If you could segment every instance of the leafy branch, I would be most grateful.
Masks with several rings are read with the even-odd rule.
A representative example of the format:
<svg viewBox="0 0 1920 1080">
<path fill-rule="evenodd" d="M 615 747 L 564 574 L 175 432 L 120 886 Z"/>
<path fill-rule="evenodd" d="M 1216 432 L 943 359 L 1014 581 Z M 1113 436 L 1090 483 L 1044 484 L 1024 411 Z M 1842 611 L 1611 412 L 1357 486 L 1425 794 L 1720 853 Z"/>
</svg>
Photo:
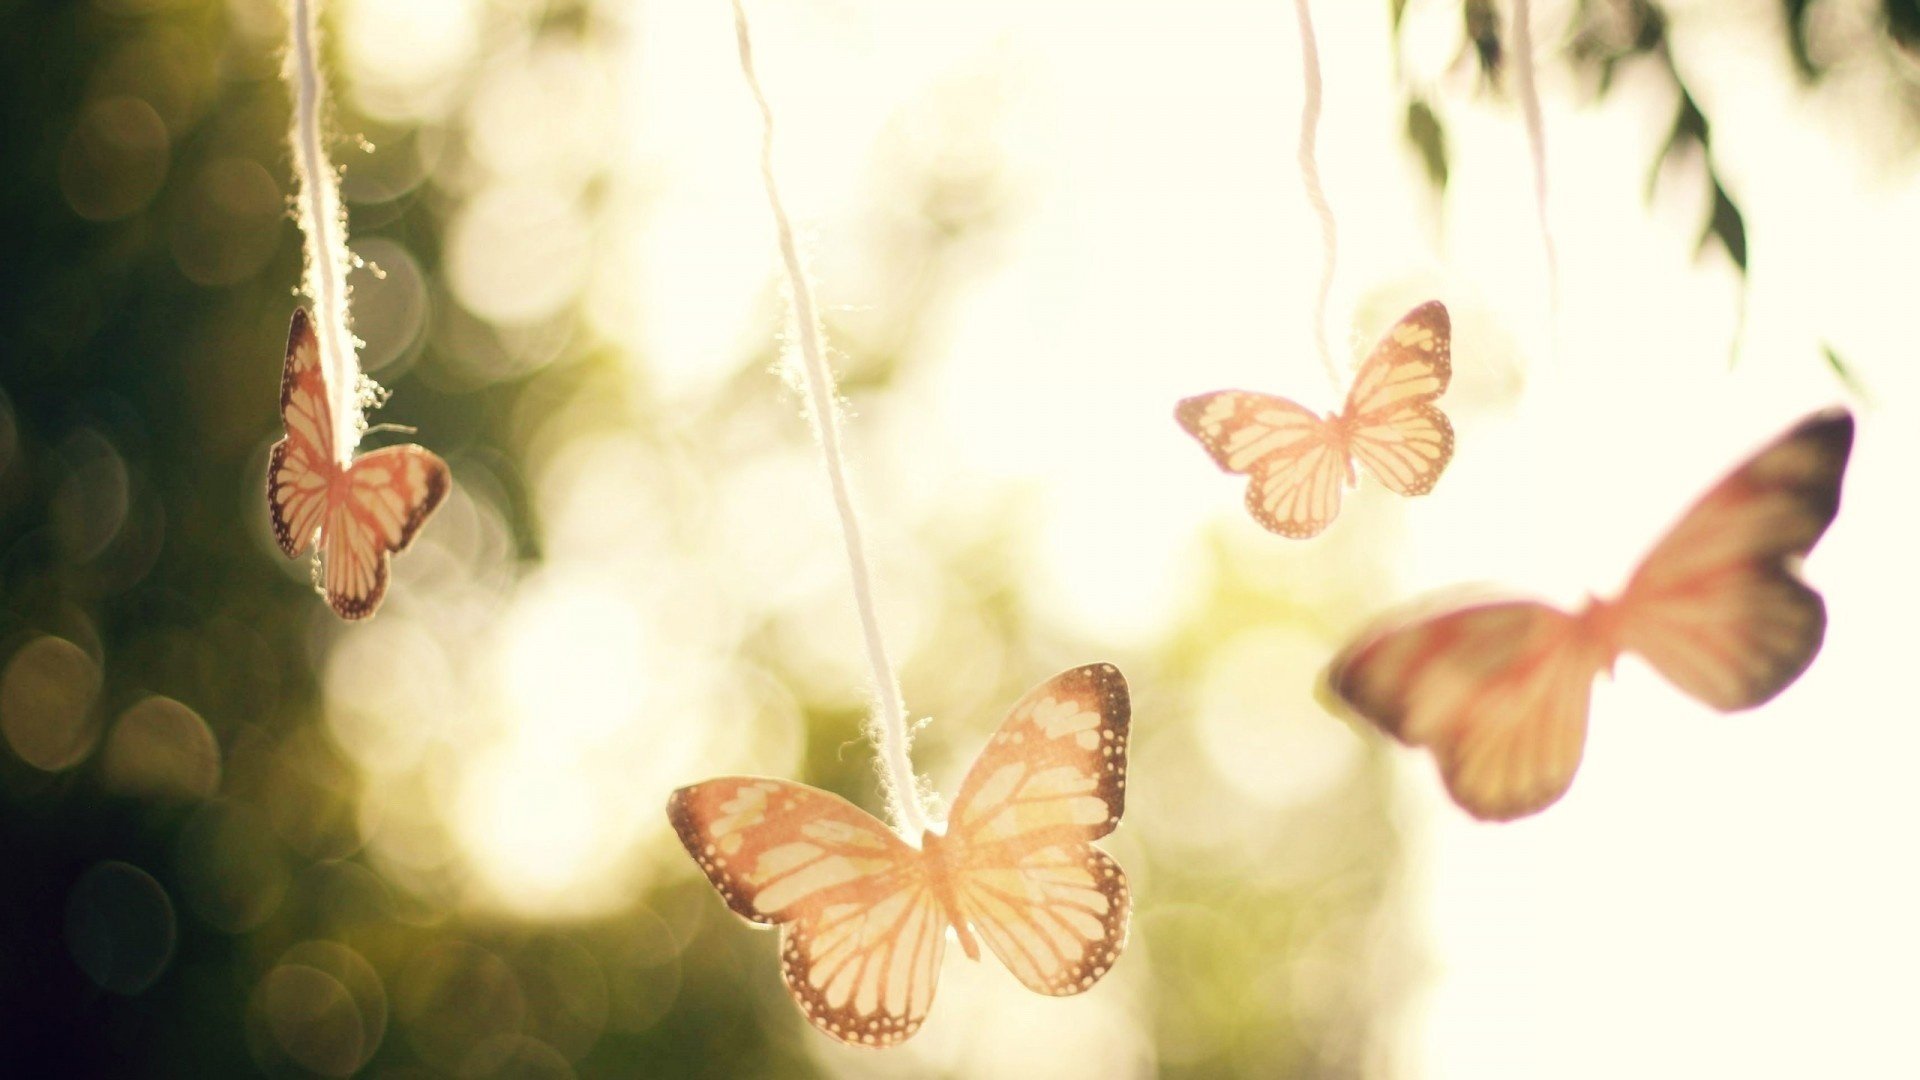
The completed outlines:
<svg viewBox="0 0 1920 1080">
<path fill-rule="evenodd" d="M 1718 244 L 1745 278 L 1749 268 L 1745 217 L 1715 164 L 1712 124 L 1673 58 L 1670 43 L 1670 21 L 1662 6 L 1650 0 L 1579 0 L 1563 52 L 1570 65 L 1592 78 L 1596 98 L 1611 92 L 1615 72 L 1623 62 L 1643 58 L 1656 62 L 1676 93 L 1675 113 L 1665 138 L 1649 169 L 1646 197 L 1651 198 L 1666 162 L 1697 151 L 1704 164 L 1711 205 L 1700 232 L 1697 251 Z M 1920 0 L 1880 0 L 1876 33 L 1850 39 L 1839 46 L 1854 53 L 1886 53 L 1896 58 L 1893 71 L 1916 91 L 1904 99 L 1909 108 L 1920 110 Z M 1436 190 L 1444 191 L 1451 173 L 1448 142 L 1442 114 L 1423 89 L 1409 88 L 1404 114 L 1404 135 L 1421 160 L 1427 178 Z M 1507 56 L 1500 14 L 1494 0 L 1460 0 L 1462 34 L 1487 87 L 1499 88 Z M 1787 31 L 1786 46 L 1803 78 L 1812 83 L 1825 75 L 1833 64 L 1809 40 L 1809 17 L 1819 5 L 1813 0 L 1781 0 Z M 1390 0 L 1396 52 L 1400 49 L 1400 32 L 1407 0 Z"/>
</svg>

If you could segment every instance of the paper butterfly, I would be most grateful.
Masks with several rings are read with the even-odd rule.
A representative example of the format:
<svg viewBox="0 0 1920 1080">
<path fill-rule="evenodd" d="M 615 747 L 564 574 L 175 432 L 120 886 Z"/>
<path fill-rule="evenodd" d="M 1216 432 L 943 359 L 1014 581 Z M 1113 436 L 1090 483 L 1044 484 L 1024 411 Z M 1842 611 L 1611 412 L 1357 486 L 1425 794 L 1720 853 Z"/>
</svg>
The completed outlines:
<svg viewBox="0 0 1920 1080">
<path fill-rule="evenodd" d="M 306 309 L 297 307 L 292 317 L 281 387 L 281 411 L 287 435 L 272 446 L 267 479 L 268 500 L 276 541 L 289 558 L 298 557 L 310 547 L 317 531 L 323 570 L 320 585 L 334 611 L 346 620 L 371 617 L 383 598 L 388 584 L 390 555 L 404 550 L 450 489 L 450 471 L 439 457 L 417 445 L 393 446 L 367 453 L 344 467 L 336 461 L 333 420 L 317 340 Z"/>
<path fill-rule="evenodd" d="M 1108 971 L 1126 943 L 1131 900 L 1119 864 L 1090 842 L 1113 831 L 1123 814 L 1130 707 L 1126 683 L 1116 667 L 1099 663 L 1062 672 L 1023 696 L 967 773 L 942 834 L 928 829 L 916 850 L 879 821 L 840 797 L 811 787 L 774 779 L 726 776 L 680 789 L 668 801 L 668 815 L 681 841 L 734 912 L 755 923 L 780 925 L 783 981 L 812 1024 L 842 1042 L 877 1047 L 898 1044 L 920 1029 L 932 1002 L 949 928 L 968 958 L 978 960 L 982 940 L 1027 988 L 1061 997 L 1086 991 Z"/>
<path fill-rule="evenodd" d="M 1364 637 L 1330 666 L 1331 689 L 1344 703 L 1403 743 L 1431 748 L 1453 800 L 1479 819 L 1506 820 L 1538 812 L 1568 789 L 1582 756 L 1592 683 L 1625 651 L 1637 653 L 1680 689 L 1723 713 L 1753 707 L 1776 696 L 1809 666 L 1824 639 L 1825 603 L 1799 576 L 1798 565 L 1835 518 L 1855 424 L 1845 410 L 1812 415 L 1746 461 L 1699 500 L 1652 550 L 1615 600 L 1593 599 L 1576 615 L 1524 600 L 1471 606 Z"/>
<path fill-rule="evenodd" d="M 1407 313 L 1384 335 L 1358 371 L 1342 411 L 1323 418 L 1285 398 L 1241 390 L 1225 390 L 1184 399 L 1176 408 L 1176 418 L 1226 472 L 1249 475 L 1246 503 L 1253 518 L 1270 531 L 1292 538 L 1309 538 L 1322 532 L 1339 513 L 1343 486 L 1357 485 L 1356 460 L 1389 489 L 1408 497 L 1430 492 L 1453 455 L 1454 437 L 1449 419 L 1433 404 L 1450 383 L 1450 320 L 1444 304 L 1433 300 Z"/>
</svg>

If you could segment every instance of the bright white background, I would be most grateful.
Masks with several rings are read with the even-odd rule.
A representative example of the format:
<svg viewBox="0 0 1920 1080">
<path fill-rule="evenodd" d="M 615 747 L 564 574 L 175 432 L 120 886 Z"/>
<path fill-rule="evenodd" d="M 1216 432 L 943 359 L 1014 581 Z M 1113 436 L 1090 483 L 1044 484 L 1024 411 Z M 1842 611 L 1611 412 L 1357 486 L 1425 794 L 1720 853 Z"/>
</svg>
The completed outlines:
<svg viewBox="0 0 1920 1080">
<path fill-rule="evenodd" d="M 1681 507 L 1758 442 L 1845 392 L 1820 358 L 1823 341 L 1846 357 L 1868 390 L 1843 510 L 1807 570 L 1829 601 L 1832 631 L 1817 664 L 1779 700 L 1750 715 L 1723 718 L 1686 700 L 1633 660 L 1597 689 L 1589 754 L 1570 796 L 1540 818 L 1502 827 L 1474 825 L 1446 802 L 1426 758 L 1401 755 L 1425 980 L 1379 1067 L 1405 1077 L 1916 1075 L 1920 892 L 1914 864 L 1920 712 L 1913 702 L 1915 469 L 1920 443 L 1914 311 L 1920 194 L 1915 168 L 1844 94 L 1797 89 L 1770 2 L 1672 4 L 1677 57 L 1714 124 L 1716 161 L 1746 216 L 1752 260 L 1742 323 L 1738 278 L 1719 252 L 1693 253 L 1707 205 L 1698 161 L 1674 163 L 1651 204 L 1643 184 L 1675 103 L 1653 71 L 1628 68 L 1606 102 L 1593 105 L 1554 63 L 1541 74 L 1562 285 L 1550 322 L 1520 113 L 1452 63 L 1462 44 L 1450 5 L 1414 3 L 1405 73 L 1443 103 L 1453 158 L 1452 186 L 1436 200 L 1404 143 L 1386 3 L 1317 2 L 1326 84 L 1321 163 L 1342 235 L 1331 325 L 1358 344 L 1412 302 L 1438 295 L 1454 311 L 1458 456 L 1435 494 L 1406 510 L 1405 545 L 1390 554 L 1399 594 L 1486 580 L 1567 603 L 1616 585 Z M 988 268 L 951 302 L 903 392 L 919 405 L 913 455 L 862 458 L 871 490 L 950 497 L 972 485 L 1021 483 L 1041 496 L 1030 580 L 1057 616 L 1113 648 L 1151 646 L 1194 600 L 1189 557 L 1207 528 L 1247 531 L 1236 485 L 1220 480 L 1169 419 L 1175 398 L 1235 384 L 1331 403 L 1307 330 L 1319 242 L 1294 166 L 1300 49 L 1286 0 L 1137 3 L 893 0 L 752 3 L 764 82 L 781 122 L 779 165 L 791 208 L 811 235 L 824 300 L 855 316 L 884 286 L 832 242 L 875 201 L 872 149 L 910 102 L 941 99 L 1004 172 L 1015 210 Z M 588 238 L 568 199 L 505 180 L 474 199 L 447 252 L 452 286 L 470 309 L 509 322 L 584 289 L 599 332 L 644 356 L 661 394 L 692 393 L 729 369 L 767 285 L 771 252 L 756 166 L 757 120 L 741 87 L 723 3 L 617 5 L 634 47 L 606 72 L 554 64 L 567 122 L 504 130 L 493 167 L 550 172 L 612 141 L 644 211 L 614 267 L 587 265 Z M 452 826 L 504 882 L 541 882 L 546 897 L 595 897 L 582 875 L 622 838 L 556 843 L 572 822 L 604 822 L 633 777 L 569 788 L 565 820 L 524 816 L 578 761 L 558 752 L 549 776 L 518 757 L 473 774 L 471 811 Z M 381 0 L 358 0 L 342 22 L 347 64 L 365 94 L 415 75 L 422 88 L 481 47 L 469 5 L 441 0 L 394 15 Z M 532 625 L 596 626 L 597 591 L 555 575 L 524 590 Z M 554 716 L 608 714 L 607 701 L 568 701 L 526 719 L 554 746 Z M 700 749 L 673 743 L 648 781 L 697 775 Z M 1540 3 L 1540 38 L 1551 41 L 1568 5 Z M 571 656 L 599 671 L 598 652 L 528 657 L 534 672 Z M 645 696 L 646 673 L 628 671 L 617 692 Z M 872 504 L 876 520 L 915 508 Z"/>
</svg>

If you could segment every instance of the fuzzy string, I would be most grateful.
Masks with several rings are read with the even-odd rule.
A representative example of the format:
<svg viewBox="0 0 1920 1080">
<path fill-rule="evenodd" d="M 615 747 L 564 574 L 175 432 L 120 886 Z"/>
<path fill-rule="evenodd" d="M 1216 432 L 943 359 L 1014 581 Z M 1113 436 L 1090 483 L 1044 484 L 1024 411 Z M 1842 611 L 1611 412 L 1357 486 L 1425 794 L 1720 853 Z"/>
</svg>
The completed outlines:
<svg viewBox="0 0 1920 1080">
<path fill-rule="evenodd" d="M 1317 163 L 1316 140 L 1321 108 L 1322 83 L 1316 39 L 1307 0 L 1295 0 L 1302 46 L 1304 90 L 1297 157 L 1305 191 L 1319 219 L 1322 243 L 1321 271 L 1314 307 L 1314 334 L 1321 362 L 1337 394 L 1345 388 L 1330 348 L 1327 331 L 1327 311 L 1335 271 L 1337 242 L 1335 219 L 1321 184 Z"/>
<path fill-rule="evenodd" d="M 348 266 L 344 212 L 340 200 L 337 176 L 325 150 L 321 132 L 326 89 L 318 58 L 316 0 L 292 0 L 291 25 L 292 42 L 284 73 L 294 93 L 294 107 L 290 139 L 298 197 L 298 221 L 304 237 L 305 262 L 303 288 L 313 302 L 334 427 L 333 440 L 336 461 L 343 466 L 351 461 L 362 431 L 361 379 L 348 320 L 346 275 Z"/>
<path fill-rule="evenodd" d="M 1531 37 L 1529 0 L 1514 0 L 1512 30 L 1515 82 L 1523 113 L 1529 143 L 1538 221 L 1545 257 L 1549 294 L 1549 310 L 1557 310 L 1558 298 L 1557 254 L 1548 216 L 1548 198 L 1544 125 L 1535 78 Z"/>
<path fill-rule="evenodd" d="M 929 826 L 909 755 L 910 739 L 901 691 L 881 635 L 869 562 L 849 489 L 842 449 L 834 378 L 827 363 L 813 295 L 776 182 L 772 159 L 774 123 L 772 112 L 755 73 L 747 19 L 740 0 L 732 3 L 741 70 L 762 115 L 761 171 L 788 279 L 814 433 L 820 446 L 838 516 L 850 569 L 852 589 L 872 670 L 875 710 L 868 732 L 880 753 L 881 773 L 888 806 L 898 829 L 916 844 Z"/>
</svg>

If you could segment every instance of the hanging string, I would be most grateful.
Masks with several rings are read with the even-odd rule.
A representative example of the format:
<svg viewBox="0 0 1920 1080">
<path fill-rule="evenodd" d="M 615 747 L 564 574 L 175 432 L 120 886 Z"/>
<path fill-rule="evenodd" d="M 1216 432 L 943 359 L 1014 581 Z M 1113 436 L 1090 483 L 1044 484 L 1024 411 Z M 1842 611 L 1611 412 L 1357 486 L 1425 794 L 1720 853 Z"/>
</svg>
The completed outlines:
<svg viewBox="0 0 1920 1080">
<path fill-rule="evenodd" d="M 762 117 L 761 171 L 789 284 L 813 430 L 819 443 L 838 516 L 850 571 L 852 588 L 872 672 L 875 706 L 868 733 L 879 751 L 884 792 L 896 827 L 916 844 L 928 827 L 909 753 L 910 738 L 901 691 L 880 632 L 870 568 L 848 484 L 841 442 L 835 383 L 827 363 L 814 299 L 779 192 L 773 166 L 773 115 L 754 68 L 747 18 L 740 0 L 732 0 L 740 67 Z"/>
<path fill-rule="evenodd" d="M 1557 311 L 1558 299 L 1557 255 L 1548 217 L 1548 200 L 1544 125 L 1535 78 L 1531 37 L 1529 0 L 1514 0 L 1512 31 L 1515 83 L 1522 107 L 1532 165 L 1537 216 L 1544 250 L 1549 293 L 1549 311 Z"/>
<path fill-rule="evenodd" d="M 344 217 L 336 172 L 325 151 L 321 132 L 326 91 L 318 56 L 317 0 L 293 0 L 290 22 L 292 41 L 284 72 L 295 96 L 290 139 L 297 192 L 297 219 L 304 238 L 303 291 L 312 299 L 334 425 L 333 442 L 338 465 L 350 464 L 362 431 L 362 382 L 348 321 L 346 276 L 349 264 Z"/>
<path fill-rule="evenodd" d="M 1305 191 L 1318 216 L 1322 242 L 1321 272 L 1314 307 L 1314 334 L 1321 362 L 1337 394 L 1345 388 L 1330 348 L 1327 333 L 1327 311 L 1335 271 L 1337 241 L 1335 219 L 1321 184 L 1317 163 L 1316 140 L 1321 108 L 1322 85 L 1316 39 L 1307 0 L 1295 0 L 1302 46 L 1304 89 L 1297 158 Z"/>
</svg>

